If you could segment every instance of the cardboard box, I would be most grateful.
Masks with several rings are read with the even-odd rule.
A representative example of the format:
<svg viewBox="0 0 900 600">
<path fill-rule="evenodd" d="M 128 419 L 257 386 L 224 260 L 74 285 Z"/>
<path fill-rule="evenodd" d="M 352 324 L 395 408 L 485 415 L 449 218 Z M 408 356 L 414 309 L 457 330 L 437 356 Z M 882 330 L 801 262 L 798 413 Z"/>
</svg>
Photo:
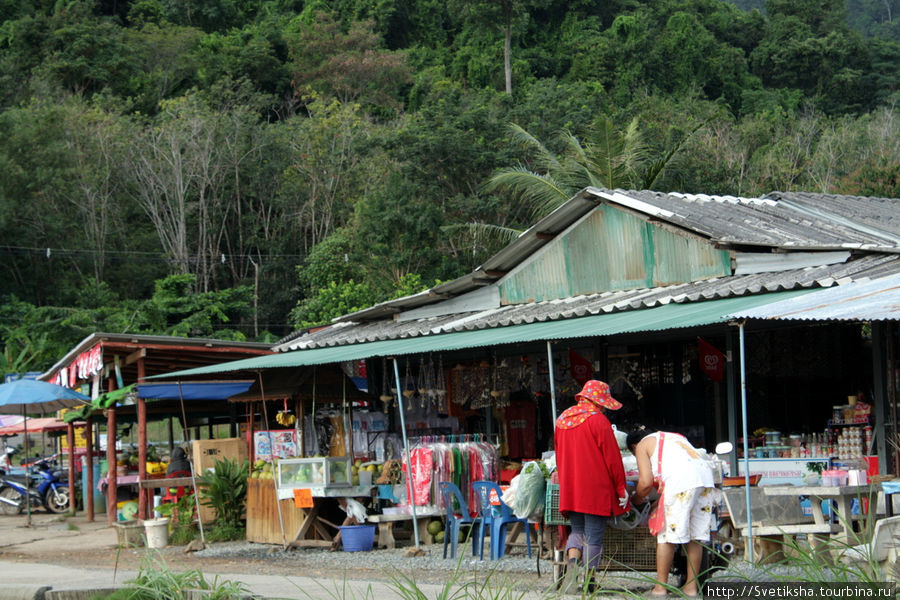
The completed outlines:
<svg viewBox="0 0 900 600">
<path fill-rule="evenodd" d="M 200 475 L 215 467 L 215 462 L 227 459 L 240 461 L 247 460 L 248 455 L 246 442 L 240 438 L 225 438 L 209 440 L 196 440 L 192 442 L 192 463 L 196 474 Z"/>
<path fill-rule="evenodd" d="M 226 459 L 242 461 L 247 460 L 248 456 L 246 441 L 240 438 L 225 438 L 209 440 L 196 440 L 192 442 L 191 458 L 195 474 L 198 476 L 215 467 L 216 462 Z M 209 523 L 214 521 L 216 517 L 215 509 L 202 503 L 202 490 L 200 490 L 201 498 L 199 517 L 203 523 Z"/>
</svg>

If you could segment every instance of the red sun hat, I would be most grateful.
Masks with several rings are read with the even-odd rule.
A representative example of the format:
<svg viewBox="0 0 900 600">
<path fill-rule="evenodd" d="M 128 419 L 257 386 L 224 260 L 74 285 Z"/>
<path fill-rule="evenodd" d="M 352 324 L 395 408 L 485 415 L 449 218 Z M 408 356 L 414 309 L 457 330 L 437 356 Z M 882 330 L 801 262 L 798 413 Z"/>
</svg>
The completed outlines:
<svg viewBox="0 0 900 600">
<path fill-rule="evenodd" d="M 611 396 L 609 385 L 603 381 L 595 380 L 590 380 L 585 383 L 583 388 L 575 397 L 576 400 L 584 399 L 598 406 L 604 407 L 611 410 L 619 410 L 623 405 Z"/>
</svg>

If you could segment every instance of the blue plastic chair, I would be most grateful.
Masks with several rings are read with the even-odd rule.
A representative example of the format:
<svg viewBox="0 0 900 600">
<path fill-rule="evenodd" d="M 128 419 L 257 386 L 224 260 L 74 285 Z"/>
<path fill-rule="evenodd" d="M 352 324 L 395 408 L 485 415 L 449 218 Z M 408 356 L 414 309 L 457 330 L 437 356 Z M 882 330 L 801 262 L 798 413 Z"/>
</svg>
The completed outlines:
<svg viewBox="0 0 900 600">
<path fill-rule="evenodd" d="M 479 506 L 479 516 L 482 520 L 479 524 L 478 538 L 477 542 L 481 545 L 480 557 L 483 561 L 483 548 L 484 528 L 488 528 L 490 536 L 490 560 L 496 560 L 505 556 L 506 534 L 506 525 L 519 522 L 524 525 L 528 557 L 531 558 L 531 544 L 530 525 L 527 519 L 516 517 L 512 510 L 502 501 L 502 491 L 499 485 L 492 481 L 477 481 L 472 483 Z M 499 501 L 499 505 L 491 505 L 491 495 L 493 491 Z"/>
<path fill-rule="evenodd" d="M 460 532 L 461 525 L 468 525 L 472 527 L 481 520 L 477 517 L 473 517 L 469 510 L 468 504 L 460 490 L 454 483 L 447 481 L 441 481 L 439 485 L 441 495 L 446 511 L 445 530 L 443 552 L 443 557 L 447 558 L 448 543 L 451 549 L 450 558 L 455 558 Z M 476 555 L 476 549 L 474 535 L 473 540 L 472 556 Z"/>
</svg>

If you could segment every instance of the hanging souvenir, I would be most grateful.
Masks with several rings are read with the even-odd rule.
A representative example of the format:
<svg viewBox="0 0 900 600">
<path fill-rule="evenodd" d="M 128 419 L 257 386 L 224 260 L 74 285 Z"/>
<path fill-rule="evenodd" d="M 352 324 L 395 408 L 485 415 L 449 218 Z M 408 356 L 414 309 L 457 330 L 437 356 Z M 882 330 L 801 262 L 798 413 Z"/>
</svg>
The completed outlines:
<svg viewBox="0 0 900 600">
<path fill-rule="evenodd" d="M 390 380 L 387 363 L 387 359 L 383 359 L 382 362 L 383 367 L 382 384 L 382 392 L 379 398 L 383 404 L 383 409 L 385 414 L 389 413 L 389 408 L 392 401 L 395 397 L 396 390 L 390 386 Z"/>
<path fill-rule="evenodd" d="M 684 344 L 683 348 L 681 369 L 682 375 L 682 384 L 688 384 L 691 380 L 691 353 L 688 346 Z"/>
<path fill-rule="evenodd" d="M 410 374 L 410 370 L 409 359 L 407 358 L 405 366 L 405 375 L 402 383 L 403 387 L 402 392 L 403 397 L 407 400 L 406 407 L 407 413 L 413 408 L 411 400 L 416 393 L 415 387 L 415 382 Z"/>
<path fill-rule="evenodd" d="M 436 374 L 434 387 L 435 395 L 435 402 L 438 409 L 446 410 L 446 406 L 444 402 L 447 392 L 445 380 L 442 356 L 439 359 Z"/>
</svg>

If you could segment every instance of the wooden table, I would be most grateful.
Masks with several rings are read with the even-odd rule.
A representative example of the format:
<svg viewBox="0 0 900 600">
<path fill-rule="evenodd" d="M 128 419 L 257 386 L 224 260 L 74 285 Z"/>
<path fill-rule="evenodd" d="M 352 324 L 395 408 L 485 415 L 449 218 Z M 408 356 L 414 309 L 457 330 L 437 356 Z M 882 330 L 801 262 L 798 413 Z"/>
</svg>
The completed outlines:
<svg viewBox="0 0 900 600">
<path fill-rule="evenodd" d="M 160 478 L 144 479 L 139 481 L 140 487 L 144 489 L 159 489 L 172 487 L 189 486 L 193 486 L 193 481 L 192 477 L 175 477 L 171 478 Z"/>
<path fill-rule="evenodd" d="M 851 501 L 855 498 L 867 498 L 878 489 L 871 485 L 858 485 L 854 486 L 762 486 L 763 493 L 768 496 L 808 496 L 811 501 L 813 515 L 815 523 L 823 525 L 827 523 L 822 508 L 822 501 L 830 501 L 833 515 L 839 528 L 838 532 L 832 536 L 838 541 L 849 544 L 855 537 L 853 529 L 853 517 L 851 509 Z"/>
<path fill-rule="evenodd" d="M 393 525 L 397 522 L 411 522 L 413 517 L 410 511 L 405 513 L 371 515 L 367 516 L 367 522 L 378 524 L 378 547 L 393 549 L 397 546 L 393 534 Z M 447 513 L 443 508 L 420 506 L 415 508 L 417 525 L 418 539 L 421 544 L 433 544 L 433 538 L 426 527 L 433 517 L 442 517 Z"/>
<path fill-rule="evenodd" d="M 315 529 L 321 538 L 329 545 L 334 537 L 323 525 L 336 526 L 336 525 L 326 521 L 319 514 L 327 498 L 371 498 L 373 486 L 350 486 L 342 488 L 327 488 L 323 486 L 311 486 L 310 490 L 314 506 L 301 510 L 305 513 L 299 526 L 293 538 L 289 538 L 289 545 L 294 546 L 314 545 L 319 546 L 324 545 L 321 540 L 308 543 L 305 539 L 310 530 Z M 277 488 L 276 495 L 279 501 L 293 498 L 293 488 Z"/>
</svg>

